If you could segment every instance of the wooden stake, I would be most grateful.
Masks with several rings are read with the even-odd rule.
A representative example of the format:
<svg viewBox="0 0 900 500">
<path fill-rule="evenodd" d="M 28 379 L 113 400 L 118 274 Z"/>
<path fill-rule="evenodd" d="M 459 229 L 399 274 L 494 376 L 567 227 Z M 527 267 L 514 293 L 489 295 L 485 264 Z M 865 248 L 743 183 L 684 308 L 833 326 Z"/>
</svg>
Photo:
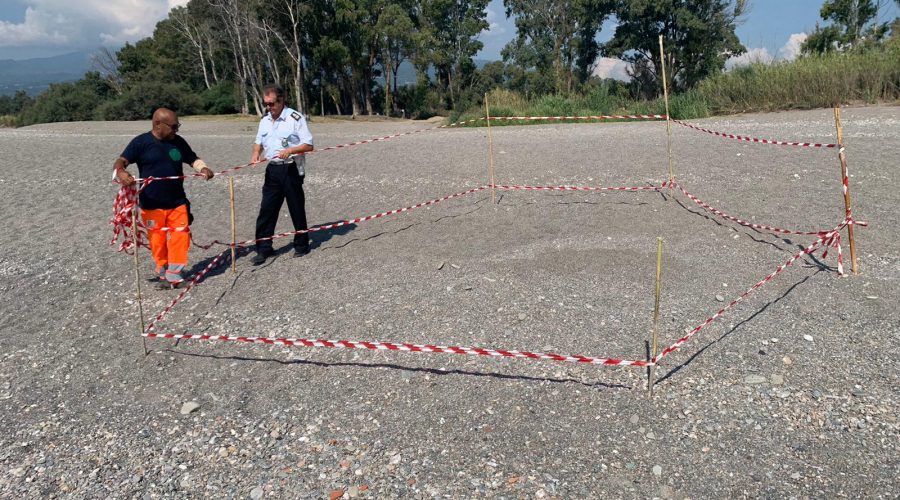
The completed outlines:
<svg viewBox="0 0 900 500">
<path fill-rule="evenodd" d="M 659 311 L 661 288 L 661 269 L 663 242 L 662 238 L 658 236 L 657 262 L 656 273 L 655 296 L 655 301 L 653 317 L 652 342 L 650 356 L 651 361 L 657 356 L 658 342 L 658 333 Z M 655 365 L 650 367 L 650 372 L 648 380 L 648 397 L 653 398 L 653 386 L 655 382 Z"/>
<path fill-rule="evenodd" d="M 495 188 L 494 165 L 494 159 L 492 141 L 492 136 L 490 120 L 490 114 L 488 98 L 487 92 L 484 96 L 486 121 L 487 123 L 487 130 L 489 145 L 489 173 L 491 189 L 491 203 L 495 205 Z"/>
<path fill-rule="evenodd" d="M 674 189 L 671 185 L 674 180 L 673 158 L 672 149 L 671 124 L 668 95 L 665 59 L 665 55 L 663 43 L 663 36 L 659 35 L 659 41 L 662 76 L 666 116 L 666 121 L 668 161 L 669 184 L 670 190 Z"/>
<path fill-rule="evenodd" d="M 236 273 L 236 249 L 235 245 L 236 241 L 235 207 L 235 201 L 233 177 L 229 176 L 229 188 L 231 216 L 231 228 L 232 244 L 231 249 L 232 267 L 233 273 Z"/>
<path fill-rule="evenodd" d="M 136 201 L 133 212 L 132 233 L 134 244 L 134 265 L 136 282 L 137 298 L 139 308 L 140 322 L 140 331 L 143 349 L 145 357 L 149 354 L 146 344 L 146 338 L 143 336 L 145 328 L 145 324 L 142 304 L 141 281 L 139 266 L 138 252 L 139 248 L 139 237 L 137 229 L 138 205 Z"/>
<path fill-rule="evenodd" d="M 837 131 L 837 144 L 839 152 L 839 158 L 841 166 L 843 192 L 845 205 L 845 213 L 848 218 L 851 216 L 851 199 L 849 189 L 849 178 L 846 157 L 843 145 L 843 132 L 841 122 L 841 114 L 839 105 L 834 108 L 834 114 L 835 124 Z M 858 274 L 855 242 L 854 235 L 854 227 L 851 223 L 847 228 L 850 246 L 851 266 L 853 274 Z"/>
</svg>

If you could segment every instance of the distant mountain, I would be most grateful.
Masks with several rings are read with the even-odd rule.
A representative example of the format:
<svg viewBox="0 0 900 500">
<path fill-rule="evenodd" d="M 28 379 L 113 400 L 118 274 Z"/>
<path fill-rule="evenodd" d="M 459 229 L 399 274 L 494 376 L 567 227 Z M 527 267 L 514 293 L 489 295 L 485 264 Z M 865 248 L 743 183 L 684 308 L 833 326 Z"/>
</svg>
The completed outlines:
<svg viewBox="0 0 900 500">
<path fill-rule="evenodd" d="M 30 95 L 34 95 L 44 90 L 52 83 L 77 80 L 83 77 L 85 73 L 91 69 L 91 52 L 85 51 L 80 51 L 53 57 L 18 60 L 0 60 L 0 95 L 11 95 L 20 90 L 24 90 Z"/>
</svg>

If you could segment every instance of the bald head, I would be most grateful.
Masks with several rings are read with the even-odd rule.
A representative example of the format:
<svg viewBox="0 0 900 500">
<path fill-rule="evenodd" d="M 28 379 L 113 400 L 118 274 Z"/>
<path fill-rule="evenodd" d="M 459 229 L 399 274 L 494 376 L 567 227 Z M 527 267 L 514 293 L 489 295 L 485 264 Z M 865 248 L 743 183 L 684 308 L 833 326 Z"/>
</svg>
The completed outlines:
<svg viewBox="0 0 900 500">
<path fill-rule="evenodd" d="M 152 118 L 152 134 L 159 139 L 166 140 L 174 138 L 180 126 L 176 113 L 168 108 L 159 108 L 154 111 Z"/>
</svg>

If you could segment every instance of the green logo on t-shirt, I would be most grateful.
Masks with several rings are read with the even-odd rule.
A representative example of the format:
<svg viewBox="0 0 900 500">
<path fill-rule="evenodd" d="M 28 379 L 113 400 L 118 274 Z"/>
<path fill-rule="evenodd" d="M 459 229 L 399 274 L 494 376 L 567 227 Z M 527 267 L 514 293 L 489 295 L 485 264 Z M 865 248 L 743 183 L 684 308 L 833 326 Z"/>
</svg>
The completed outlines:
<svg viewBox="0 0 900 500">
<path fill-rule="evenodd" d="M 169 150 L 169 154 L 170 158 L 174 161 L 179 162 L 181 161 L 182 157 L 180 150 L 177 148 L 173 148 Z"/>
</svg>

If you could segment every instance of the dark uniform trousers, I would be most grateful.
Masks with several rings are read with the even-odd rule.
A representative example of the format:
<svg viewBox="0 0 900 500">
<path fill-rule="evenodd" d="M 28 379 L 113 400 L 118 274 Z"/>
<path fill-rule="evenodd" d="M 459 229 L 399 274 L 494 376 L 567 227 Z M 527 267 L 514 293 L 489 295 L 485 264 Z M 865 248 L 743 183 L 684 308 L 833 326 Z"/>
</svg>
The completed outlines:
<svg viewBox="0 0 900 500">
<path fill-rule="evenodd" d="M 295 230 L 304 230 L 308 228 L 305 207 L 305 198 L 302 185 L 303 180 L 294 161 L 287 162 L 270 162 L 266 168 L 265 180 L 263 185 L 261 205 L 256 228 L 256 239 L 271 237 L 274 233 L 282 204 L 286 200 Z M 294 250 L 309 250 L 309 233 L 295 234 L 294 241 Z M 271 254 L 274 250 L 272 240 L 266 240 L 255 243 L 257 252 L 264 254 Z"/>
</svg>

